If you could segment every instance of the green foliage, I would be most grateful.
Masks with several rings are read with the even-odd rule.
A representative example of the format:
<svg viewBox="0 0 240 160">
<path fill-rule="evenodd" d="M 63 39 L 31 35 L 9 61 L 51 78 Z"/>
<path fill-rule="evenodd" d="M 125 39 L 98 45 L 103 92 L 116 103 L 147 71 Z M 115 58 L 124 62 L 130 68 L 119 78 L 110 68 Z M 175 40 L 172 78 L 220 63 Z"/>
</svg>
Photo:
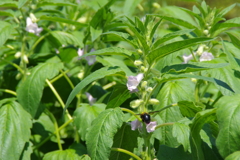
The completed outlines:
<svg viewBox="0 0 240 160">
<path fill-rule="evenodd" d="M 21 160 L 40 159 L 46 160 L 77 159 L 104 159 L 119 160 L 136 159 L 141 160 L 164 159 L 205 160 L 239 159 L 239 147 L 240 128 L 239 123 L 240 65 L 240 17 L 228 18 L 227 14 L 240 5 L 234 4 L 221 9 L 210 7 L 205 1 L 199 2 L 192 1 L 195 5 L 190 9 L 167 5 L 167 3 L 143 0 L 122 1 L 110 0 L 33 0 L 1 0 L 0 5 L 0 125 L 1 129 L 0 138 L 0 159 L 7 160 L 17 159 Z"/>
</svg>

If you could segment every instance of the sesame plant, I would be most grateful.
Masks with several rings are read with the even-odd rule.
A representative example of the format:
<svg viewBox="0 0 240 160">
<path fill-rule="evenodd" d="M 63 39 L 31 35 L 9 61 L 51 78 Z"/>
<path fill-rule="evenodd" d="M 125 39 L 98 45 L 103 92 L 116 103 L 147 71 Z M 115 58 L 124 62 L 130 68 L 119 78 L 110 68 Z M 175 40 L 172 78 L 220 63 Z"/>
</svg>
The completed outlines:
<svg viewBox="0 0 240 160">
<path fill-rule="evenodd" d="M 79 160 L 83 159 L 104 160 L 108 159 L 117 160 L 133 159 L 142 160 L 151 160 L 156 159 L 167 160 L 171 159 L 202 160 L 206 159 L 217 160 L 234 160 L 240 158 L 240 98 L 240 67 L 239 63 L 240 55 L 240 18 L 225 19 L 226 14 L 240 4 L 234 4 L 225 8 L 212 8 L 203 1 L 193 6 L 192 10 L 174 6 L 162 6 L 156 2 L 144 0 L 129 1 L 105 0 L 18 0 L 1 0 L 0 5 L 0 14 L 1 18 L 0 33 L 0 154 L 0 160 L 28 160 L 32 159 L 55 160 Z"/>
</svg>

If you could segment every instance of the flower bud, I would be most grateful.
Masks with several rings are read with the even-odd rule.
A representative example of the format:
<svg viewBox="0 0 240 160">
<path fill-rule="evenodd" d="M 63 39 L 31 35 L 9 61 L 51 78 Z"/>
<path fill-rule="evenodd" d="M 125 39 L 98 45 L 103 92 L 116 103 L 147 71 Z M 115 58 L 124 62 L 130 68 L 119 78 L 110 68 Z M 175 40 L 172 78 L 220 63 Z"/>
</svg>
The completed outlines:
<svg viewBox="0 0 240 160">
<path fill-rule="evenodd" d="M 134 63 L 135 66 L 138 66 L 142 64 L 142 61 L 138 60 L 135 60 Z"/>
<path fill-rule="evenodd" d="M 153 88 L 152 87 L 148 87 L 146 90 L 148 93 L 149 91 L 149 93 L 153 91 Z"/>
<path fill-rule="evenodd" d="M 26 55 L 23 55 L 23 60 L 27 65 L 29 63 L 28 58 Z"/>
<path fill-rule="evenodd" d="M 147 86 L 147 81 L 143 81 L 141 84 L 141 88 L 145 89 Z"/>
<path fill-rule="evenodd" d="M 205 30 L 203 31 L 204 35 L 208 35 L 209 34 L 209 30 Z"/>
<path fill-rule="evenodd" d="M 33 23 L 36 23 L 37 21 L 37 19 L 33 13 L 30 13 L 30 17 Z"/>
<path fill-rule="evenodd" d="M 147 102 L 150 104 L 155 105 L 159 104 L 159 100 L 155 99 L 151 99 Z"/>
<path fill-rule="evenodd" d="M 137 52 L 141 54 L 143 53 L 141 49 L 138 49 Z"/>
<path fill-rule="evenodd" d="M 203 53 L 204 47 L 206 45 L 200 45 L 197 51 L 197 54 L 200 55 Z"/>
<path fill-rule="evenodd" d="M 147 73 L 148 68 L 147 68 L 143 66 L 140 67 L 141 72 L 145 73 L 146 71 Z"/>
<path fill-rule="evenodd" d="M 157 9 L 159 9 L 161 6 L 157 3 L 155 2 L 151 5 Z"/>
<path fill-rule="evenodd" d="M 195 83 L 197 82 L 197 79 L 195 78 L 191 78 L 191 81 Z"/>
<path fill-rule="evenodd" d="M 133 108 L 137 108 L 139 106 L 143 103 L 143 100 L 141 99 L 136 99 L 138 100 L 134 100 L 130 102 L 130 106 Z"/>
<path fill-rule="evenodd" d="M 21 56 L 21 52 L 17 52 L 14 56 L 15 58 L 19 58 Z"/>
</svg>

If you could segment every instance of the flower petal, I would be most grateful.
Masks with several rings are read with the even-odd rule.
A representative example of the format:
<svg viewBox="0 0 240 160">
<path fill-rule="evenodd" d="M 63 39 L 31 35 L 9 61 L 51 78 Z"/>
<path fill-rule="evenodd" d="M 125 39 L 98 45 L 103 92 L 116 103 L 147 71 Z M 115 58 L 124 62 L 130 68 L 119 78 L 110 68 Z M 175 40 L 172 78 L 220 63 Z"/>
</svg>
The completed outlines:
<svg viewBox="0 0 240 160">
<path fill-rule="evenodd" d="M 200 62 L 205 61 L 209 61 L 215 58 L 214 57 L 212 54 L 213 53 L 208 52 L 203 52 L 200 58 Z"/>
<path fill-rule="evenodd" d="M 140 121 L 136 120 L 135 120 L 131 122 L 131 129 L 134 130 L 138 129 L 142 127 L 142 123 Z"/>
<path fill-rule="evenodd" d="M 147 124 L 146 128 L 148 133 L 155 131 L 156 125 L 157 127 L 157 122 L 156 121 L 152 121 L 154 122 L 149 122 L 151 123 Z"/>
</svg>

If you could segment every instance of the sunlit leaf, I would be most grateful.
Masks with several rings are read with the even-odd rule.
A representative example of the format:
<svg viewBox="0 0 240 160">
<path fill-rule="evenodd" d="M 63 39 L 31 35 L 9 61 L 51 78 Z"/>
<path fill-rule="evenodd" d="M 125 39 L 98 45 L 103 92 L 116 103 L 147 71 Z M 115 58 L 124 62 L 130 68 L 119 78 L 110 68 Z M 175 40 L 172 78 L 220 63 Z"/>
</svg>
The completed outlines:
<svg viewBox="0 0 240 160">
<path fill-rule="evenodd" d="M 113 144 L 113 138 L 118 129 L 119 128 L 120 128 L 123 122 L 123 114 L 120 108 L 116 108 L 114 109 L 108 109 L 101 113 L 93 122 L 91 127 L 88 132 L 86 142 L 87 140 L 87 144 L 88 152 L 92 160 L 107 159 L 109 158 L 111 150 L 111 148 Z"/>
<path fill-rule="evenodd" d="M 0 46 L 2 46 L 10 36 L 12 34 L 13 30 L 13 28 L 11 24 L 3 21 L 0 21 L 1 25 L 0 26 Z"/>
<path fill-rule="evenodd" d="M 61 150 L 49 152 L 48 153 L 44 155 L 43 160 L 82 160 L 80 156 L 77 153 L 76 155 L 76 151 L 72 149 L 69 149 L 65 150 Z"/>
</svg>

